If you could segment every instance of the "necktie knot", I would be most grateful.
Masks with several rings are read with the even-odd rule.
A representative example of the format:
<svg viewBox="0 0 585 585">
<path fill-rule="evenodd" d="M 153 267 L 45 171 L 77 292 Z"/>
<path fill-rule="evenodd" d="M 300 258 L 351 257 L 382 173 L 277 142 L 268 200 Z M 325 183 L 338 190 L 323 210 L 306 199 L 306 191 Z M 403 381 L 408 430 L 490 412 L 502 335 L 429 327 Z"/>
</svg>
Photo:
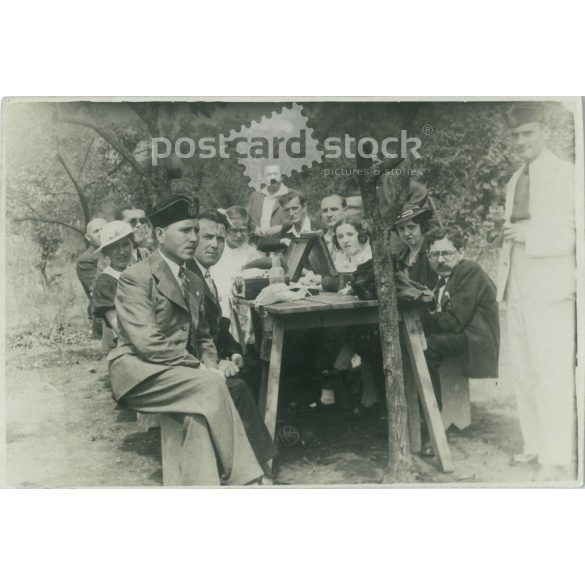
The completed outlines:
<svg viewBox="0 0 585 585">
<path fill-rule="evenodd" d="M 209 270 L 207 270 L 204 275 L 208 285 L 208 287 L 213 296 L 217 299 L 219 298 L 217 288 Z"/>
<path fill-rule="evenodd" d="M 180 287 L 184 296 L 187 301 L 189 292 L 189 281 L 187 277 L 185 267 L 180 265 L 178 273 L 178 277 L 180 282 Z"/>
</svg>

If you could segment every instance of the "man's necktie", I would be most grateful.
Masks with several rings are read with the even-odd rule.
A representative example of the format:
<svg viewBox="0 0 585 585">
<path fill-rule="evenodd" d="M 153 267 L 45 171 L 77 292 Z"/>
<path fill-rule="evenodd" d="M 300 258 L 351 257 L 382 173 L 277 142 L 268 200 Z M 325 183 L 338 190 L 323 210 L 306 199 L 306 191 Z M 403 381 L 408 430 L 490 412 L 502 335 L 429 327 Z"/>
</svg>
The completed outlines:
<svg viewBox="0 0 585 585">
<path fill-rule="evenodd" d="M 180 285 L 182 293 L 187 303 L 187 307 L 189 307 L 189 281 L 187 277 L 185 267 L 181 266 L 179 269 L 178 275 L 181 285 Z"/>
<path fill-rule="evenodd" d="M 217 288 L 213 279 L 208 269 L 204 274 L 208 287 L 215 298 L 217 301 L 218 299 L 218 293 Z"/>
<path fill-rule="evenodd" d="M 436 302 L 436 311 L 441 312 L 442 309 L 441 304 L 442 299 L 441 296 L 441 289 L 445 286 L 446 282 L 445 278 L 441 277 L 438 280 L 433 292 Z"/>
<path fill-rule="evenodd" d="M 189 288 L 190 284 L 186 274 L 185 266 L 181 266 L 179 269 L 178 275 L 180 282 L 180 287 L 183 295 L 185 299 L 188 311 L 191 313 L 191 309 L 189 299 Z M 187 338 L 187 346 L 186 344 L 187 351 L 193 355 L 197 355 L 193 338 L 193 330 L 190 326 L 189 331 Z"/>
<path fill-rule="evenodd" d="M 528 165 L 525 165 L 520 175 L 516 184 L 514 196 L 513 207 L 510 219 L 511 223 L 521 220 L 526 220 L 530 219 L 529 205 L 530 197 L 529 169 Z"/>
</svg>

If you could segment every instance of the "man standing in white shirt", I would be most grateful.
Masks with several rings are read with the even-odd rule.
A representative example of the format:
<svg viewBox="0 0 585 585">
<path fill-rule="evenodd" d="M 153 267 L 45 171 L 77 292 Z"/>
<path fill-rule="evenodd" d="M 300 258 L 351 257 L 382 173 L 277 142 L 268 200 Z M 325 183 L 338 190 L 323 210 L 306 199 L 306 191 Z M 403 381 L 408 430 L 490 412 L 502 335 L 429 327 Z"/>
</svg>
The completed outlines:
<svg viewBox="0 0 585 585">
<path fill-rule="evenodd" d="M 512 464 L 540 462 L 543 479 L 560 479 L 569 477 L 575 438 L 575 288 L 576 266 L 575 243 L 574 165 L 559 158 L 546 147 L 543 109 L 539 104 L 517 105 L 511 113 L 509 123 L 514 147 L 523 164 L 512 177 L 507 188 L 503 245 L 498 276 L 498 301 L 506 300 L 512 380 L 516 391 L 524 446 L 523 453 L 513 456 Z"/>
<path fill-rule="evenodd" d="M 252 193 L 248 205 L 248 212 L 256 235 L 262 237 L 273 236 L 277 234 L 281 231 L 284 218 L 282 208 L 278 205 L 278 201 L 281 196 L 291 193 L 290 189 L 282 183 L 280 167 L 277 165 L 267 165 L 264 170 L 265 186 L 258 192 Z"/>
</svg>

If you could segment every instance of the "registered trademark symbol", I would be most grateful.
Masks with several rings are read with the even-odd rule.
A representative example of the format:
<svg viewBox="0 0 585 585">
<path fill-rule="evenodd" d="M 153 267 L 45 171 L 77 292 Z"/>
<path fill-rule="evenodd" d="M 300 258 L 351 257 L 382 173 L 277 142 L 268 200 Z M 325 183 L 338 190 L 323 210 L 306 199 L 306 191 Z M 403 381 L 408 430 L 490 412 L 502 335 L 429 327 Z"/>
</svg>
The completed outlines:
<svg viewBox="0 0 585 585">
<path fill-rule="evenodd" d="M 429 135 L 433 133 L 433 129 L 432 125 L 428 124 L 425 124 L 422 129 L 424 134 L 427 135 Z"/>
</svg>

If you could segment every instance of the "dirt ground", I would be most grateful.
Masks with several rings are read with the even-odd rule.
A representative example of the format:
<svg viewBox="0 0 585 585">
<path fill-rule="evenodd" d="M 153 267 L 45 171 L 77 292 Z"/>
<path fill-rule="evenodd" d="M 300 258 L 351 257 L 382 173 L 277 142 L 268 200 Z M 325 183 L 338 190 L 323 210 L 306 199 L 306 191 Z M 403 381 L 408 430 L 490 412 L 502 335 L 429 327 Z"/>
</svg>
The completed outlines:
<svg viewBox="0 0 585 585">
<path fill-rule="evenodd" d="M 132 413 L 117 409 L 108 387 L 105 363 L 98 342 L 87 340 L 78 344 L 34 349 L 20 348 L 9 351 L 7 358 L 7 480 L 10 487 L 162 486 L 159 429 L 140 432 Z M 308 414 L 294 420 L 294 425 L 301 430 L 302 443 L 291 446 L 281 445 L 275 465 L 278 483 L 285 485 L 379 484 L 383 482 L 387 463 L 386 446 L 386 420 L 374 417 L 347 421 L 334 408 L 324 414 Z M 539 481 L 538 465 L 513 467 L 508 463 L 512 454 L 521 450 L 521 438 L 514 398 L 506 382 L 507 374 L 505 364 L 499 381 L 471 381 L 472 425 L 464 431 L 449 431 L 448 435 L 455 466 L 454 474 L 441 474 L 430 460 L 416 459 L 415 482 L 436 484 L 453 483 L 464 485 L 492 484 L 521 485 Z"/>
</svg>

